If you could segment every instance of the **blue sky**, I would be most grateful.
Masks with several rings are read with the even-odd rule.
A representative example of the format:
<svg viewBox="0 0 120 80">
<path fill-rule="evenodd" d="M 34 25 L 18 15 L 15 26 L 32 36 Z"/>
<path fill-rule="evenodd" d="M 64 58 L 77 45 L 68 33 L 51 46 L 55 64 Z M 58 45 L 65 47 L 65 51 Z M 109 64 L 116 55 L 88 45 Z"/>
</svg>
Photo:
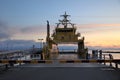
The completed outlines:
<svg viewBox="0 0 120 80">
<path fill-rule="evenodd" d="M 78 26 L 78 31 L 82 33 L 82 35 L 86 37 L 86 38 L 85 42 L 87 46 L 102 46 L 102 48 L 105 42 L 107 48 L 109 46 L 113 47 L 117 47 L 117 49 L 120 45 L 120 39 L 118 34 L 120 34 L 120 0 L 0 0 L 0 39 L 1 41 L 8 40 L 32 40 L 37 41 L 38 38 L 44 38 L 45 41 L 46 31 L 46 20 L 49 20 L 51 25 L 51 31 L 53 30 L 56 25 L 54 24 L 58 22 L 58 19 L 62 19 L 58 16 L 64 14 L 65 11 L 69 14 L 71 15 L 71 21 L 76 24 L 77 28 Z"/>
<path fill-rule="evenodd" d="M 71 16 L 72 14 L 73 21 L 78 24 L 94 23 L 118 23 L 120 20 L 120 19 L 117 18 L 120 18 L 120 0 L 74 0 L 76 1 L 72 0 L 0 0 L 0 20 L 6 21 L 9 25 L 15 25 L 26 26 L 33 25 L 44 24 L 46 20 L 50 20 L 53 25 L 59 17 L 59 15 L 64 13 L 66 10 Z"/>
</svg>

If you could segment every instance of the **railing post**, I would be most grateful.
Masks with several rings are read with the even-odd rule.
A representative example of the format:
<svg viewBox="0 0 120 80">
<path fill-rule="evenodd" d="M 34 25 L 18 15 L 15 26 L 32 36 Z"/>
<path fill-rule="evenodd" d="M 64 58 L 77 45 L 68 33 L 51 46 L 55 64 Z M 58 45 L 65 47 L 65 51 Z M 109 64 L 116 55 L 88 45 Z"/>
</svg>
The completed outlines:
<svg viewBox="0 0 120 80">
<path fill-rule="evenodd" d="M 27 55 L 25 54 L 24 58 L 25 56 L 25 60 L 27 60 Z"/>
<path fill-rule="evenodd" d="M 104 65 L 106 65 L 105 60 L 105 55 L 103 55 L 104 57 Z"/>
<path fill-rule="evenodd" d="M 20 60 L 23 60 L 21 58 L 23 57 L 20 55 Z M 21 63 L 18 64 L 21 66 Z"/>
<path fill-rule="evenodd" d="M 110 67 L 112 67 L 112 62 L 110 60 Z"/>
<path fill-rule="evenodd" d="M 101 61 L 102 57 L 102 50 L 100 50 L 99 53 L 99 58 Z"/>
<path fill-rule="evenodd" d="M 88 57 L 89 55 L 87 51 L 86 56 L 87 61 L 89 58 Z"/>
<path fill-rule="evenodd" d="M 109 54 L 110 63 L 110 67 L 112 67 L 112 61 L 110 61 L 114 59 L 113 58 L 111 54 Z"/>
<path fill-rule="evenodd" d="M 116 63 L 115 62 L 115 67 L 118 68 L 118 64 Z"/>
<path fill-rule="evenodd" d="M 5 69 L 8 69 L 8 64 L 5 64 Z"/>
</svg>

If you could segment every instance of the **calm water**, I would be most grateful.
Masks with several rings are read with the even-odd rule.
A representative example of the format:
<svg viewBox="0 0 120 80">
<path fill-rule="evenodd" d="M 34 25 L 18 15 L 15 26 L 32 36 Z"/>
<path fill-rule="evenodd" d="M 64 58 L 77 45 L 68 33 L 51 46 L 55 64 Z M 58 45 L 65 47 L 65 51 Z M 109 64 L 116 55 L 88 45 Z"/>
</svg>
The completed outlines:
<svg viewBox="0 0 120 80">
<path fill-rule="evenodd" d="M 66 45 L 68 46 L 65 45 L 63 46 L 58 46 L 60 52 L 61 51 L 65 51 L 66 50 L 73 51 L 78 49 L 77 45 L 72 46 L 70 45 L 71 46 Z M 112 54 L 114 59 L 120 59 L 120 53 L 110 53 L 111 54 Z M 113 50 L 109 49 L 111 50 L 103 50 L 106 51 L 117 51 L 118 52 L 119 51 L 120 52 L 120 50 Z M 88 53 L 92 53 L 92 50 L 89 50 Z M 105 54 L 110 54 L 108 53 L 102 53 Z"/>
<path fill-rule="evenodd" d="M 112 54 L 114 59 L 120 59 L 120 53 L 110 53 Z"/>
</svg>

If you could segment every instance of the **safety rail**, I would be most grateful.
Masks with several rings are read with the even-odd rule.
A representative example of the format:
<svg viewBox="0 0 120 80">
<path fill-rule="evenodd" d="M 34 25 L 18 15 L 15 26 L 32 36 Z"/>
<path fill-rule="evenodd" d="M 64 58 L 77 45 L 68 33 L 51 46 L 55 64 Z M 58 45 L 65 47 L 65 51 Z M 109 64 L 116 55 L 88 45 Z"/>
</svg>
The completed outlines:
<svg viewBox="0 0 120 80">
<path fill-rule="evenodd" d="M 113 63 L 111 62 L 115 63 L 116 68 L 118 68 L 118 64 L 120 64 L 120 59 L 114 59 L 112 60 L 59 60 L 60 63 Z M 53 60 L 0 60 L 0 63 L 5 64 L 11 64 L 9 65 L 20 63 L 27 63 L 32 64 L 45 63 L 53 63 Z"/>
<path fill-rule="evenodd" d="M 92 50 L 92 58 L 89 59 L 95 59 L 106 60 L 104 61 L 109 60 L 110 60 L 110 66 L 113 67 L 112 63 L 115 63 L 115 66 L 117 69 L 119 64 L 120 66 L 120 62 L 112 62 L 113 59 L 114 61 L 113 55 L 112 54 L 108 54 L 109 51 L 108 51 L 106 55 L 105 53 L 107 52 L 105 52 L 101 50 Z M 105 66 L 106 64 L 106 62 L 102 62 L 104 63 Z"/>
<path fill-rule="evenodd" d="M 119 63 L 120 61 L 120 59 L 106 60 L 96 60 L 92 59 L 94 60 L 59 60 L 60 63 L 104 63 L 102 62 L 110 63 L 108 62 Z M 53 60 L 0 60 L 0 63 L 53 63 Z"/>
<path fill-rule="evenodd" d="M 63 63 L 101 63 L 106 62 L 107 63 L 112 62 L 116 63 L 120 62 L 120 59 L 115 59 L 113 60 L 61 60 L 58 62 Z"/>
<path fill-rule="evenodd" d="M 112 63 L 115 63 L 115 68 L 118 68 L 118 66 L 120 63 L 120 59 L 116 59 L 106 60 L 96 60 L 92 59 L 94 60 L 61 60 L 58 62 L 63 63 L 105 63 L 103 64 L 108 63 L 110 63 L 111 68 L 112 67 Z"/>
<path fill-rule="evenodd" d="M 102 54 L 102 59 L 105 60 L 113 60 L 113 58 L 112 54 Z M 110 66 L 112 66 L 112 62 L 110 62 Z M 104 62 L 104 65 L 106 65 L 106 62 Z"/>
<path fill-rule="evenodd" d="M 50 60 L 0 60 L 0 63 L 14 63 L 12 64 L 21 63 L 52 63 L 54 61 Z"/>
<path fill-rule="evenodd" d="M 32 64 L 36 64 L 41 63 L 45 64 L 43 63 L 48 64 L 53 63 L 53 61 L 51 60 L 0 60 L 0 64 L 2 64 L 0 67 L 2 67 L 6 70 L 7 69 L 10 67 L 14 67 L 14 64 L 18 64 L 19 62 L 19 65 L 26 63 L 27 65 L 27 63 Z M 1 71 L 1 68 L 0 69 Z"/>
</svg>

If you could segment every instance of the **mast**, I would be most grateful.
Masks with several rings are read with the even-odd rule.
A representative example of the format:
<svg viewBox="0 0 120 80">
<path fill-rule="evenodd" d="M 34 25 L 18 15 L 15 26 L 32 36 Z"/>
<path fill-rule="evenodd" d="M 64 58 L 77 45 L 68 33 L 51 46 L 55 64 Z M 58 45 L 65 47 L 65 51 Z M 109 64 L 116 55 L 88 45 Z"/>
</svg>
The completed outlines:
<svg viewBox="0 0 120 80">
<path fill-rule="evenodd" d="M 74 24 L 71 23 L 69 19 L 68 21 L 68 17 L 70 17 L 70 15 L 67 15 L 66 11 L 64 15 L 62 15 L 60 16 L 64 18 L 61 20 L 60 19 L 58 24 L 57 22 L 57 26 L 58 28 L 61 23 L 64 27 L 65 28 L 67 28 L 68 24 L 71 24 L 72 27 L 74 27 Z"/>
<path fill-rule="evenodd" d="M 50 27 L 48 19 L 47 21 L 47 42 L 49 40 L 50 36 Z"/>
<path fill-rule="evenodd" d="M 62 19 L 61 21 L 64 26 L 64 28 L 67 28 L 67 25 L 69 21 L 67 18 L 71 15 L 67 15 L 65 11 L 65 14 L 60 16 L 63 17 L 63 21 Z"/>
</svg>

